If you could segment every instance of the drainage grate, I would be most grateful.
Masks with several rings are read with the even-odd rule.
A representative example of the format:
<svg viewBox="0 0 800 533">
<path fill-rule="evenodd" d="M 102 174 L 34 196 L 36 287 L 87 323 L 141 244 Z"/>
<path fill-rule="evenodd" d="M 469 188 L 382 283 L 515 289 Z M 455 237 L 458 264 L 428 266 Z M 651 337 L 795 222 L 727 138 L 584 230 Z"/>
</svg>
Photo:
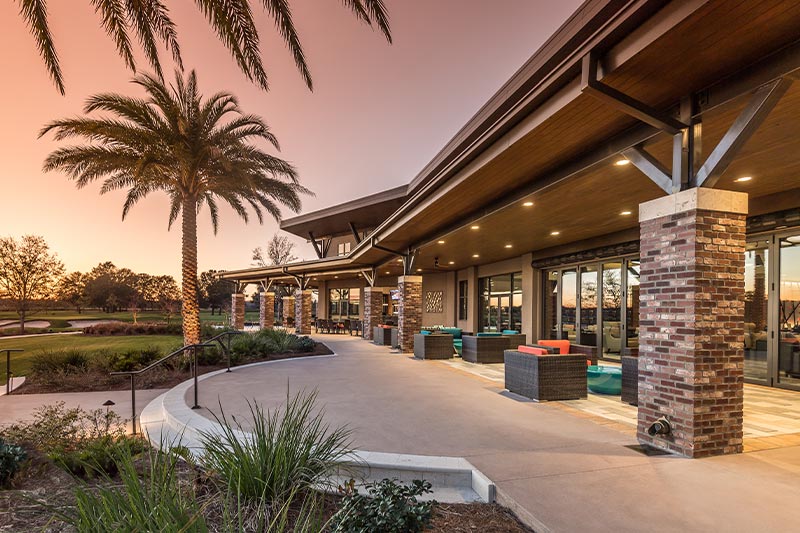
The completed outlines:
<svg viewBox="0 0 800 533">
<path fill-rule="evenodd" d="M 653 456 L 672 455 L 670 452 L 660 449 L 654 447 L 649 445 L 643 445 L 626 445 L 625 447 L 648 456 Z"/>
</svg>

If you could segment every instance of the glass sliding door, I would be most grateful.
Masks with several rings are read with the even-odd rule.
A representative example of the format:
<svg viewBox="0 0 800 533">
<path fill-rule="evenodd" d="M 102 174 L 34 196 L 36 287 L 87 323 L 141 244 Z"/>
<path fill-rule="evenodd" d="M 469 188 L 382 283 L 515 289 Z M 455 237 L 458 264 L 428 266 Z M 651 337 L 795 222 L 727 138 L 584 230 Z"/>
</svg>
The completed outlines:
<svg viewBox="0 0 800 533">
<path fill-rule="evenodd" d="M 625 303 L 624 339 L 623 354 L 625 349 L 638 349 L 639 343 L 639 313 L 640 291 L 640 264 L 639 259 L 627 259 L 625 262 Z"/>
<path fill-rule="evenodd" d="M 768 323 L 769 309 L 768 300 L 769 294 L 768 290 L 769 256 L 770 239 L 747 242 L 745 256 L 745 293 L 744 316 L 744 377 L 749 381 L 766 384 L 769 380 L 768 359 Z"/>
<path fill-rule="evenodd" d="M 505 330 L 512 330 L 521 331 L 522 292 L 521 273 L 515 273 L 479 279 L 481 312 L 480 319 L 480 331 L 489 332 L 501 332 Z"/>
<path fill-rule="evenodd" d="M 601 341 L 602 357 L 612 359 L 618 359 L 621 354 L 625 339 L 623 334 L 625 325 L 621 319 L 623 291 L 622 278 L 622 261 L 603 263 L 602 280 L 602 297 L 601 301 L 602 335 Z"/>
<path fill-rule="evenodd" d="M 544 277 L 543 298 L 543 323 L 542 338 L 550 340 L 559 339 L 558 330 L 558 314 L 559 310 L 558 297 L 559 271 L 555 270 L 553 271 L 548 271 Z"/>
<path fill-rule="evenodd" d="M 578 344 L 593 346 L 597 346 L 598 306 L 598 270 L 596 265 L 589 265 L 580 267 L 580 318 L 579 322 L 580 330 L 580 334 L 578 338 Z"/>
<path fill-rule="evenodd" d="M 778 317 L 777 370 L 777 383 L 784 386 L 796 387 L 800 386 L 800 235 L 792 235 L 778 239 L 780 257 L 777 308 Z"/>
<path fill-rule="evenodd" d="M 568 340 L 572 342 L 576 342 L 577 301 L 576 295 L 577 291 L 577 274 L 575 270 L 562 270 L 560 290 L 561 300 L 561 314 L 560 318 L 561 328 L 561 339 Z"/>
</svg>

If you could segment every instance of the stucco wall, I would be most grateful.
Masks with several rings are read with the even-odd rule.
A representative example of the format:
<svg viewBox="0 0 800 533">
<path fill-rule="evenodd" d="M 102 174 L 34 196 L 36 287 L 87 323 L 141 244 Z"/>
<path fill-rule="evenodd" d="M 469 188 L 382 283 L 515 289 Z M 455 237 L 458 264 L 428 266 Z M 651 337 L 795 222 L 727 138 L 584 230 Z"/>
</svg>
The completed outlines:
<svg viewBox="0 0 800 533">
<path fill-rule="evenodd" d="M 452 326 L 455 322 L 455 272 L 441 272 L 443 273 L 426 274 L 423 276 L 422 291 L 422 304 L 423 308 L 422 319 L 423 326 L 441 325 Z M 435 293 L 442 292 L 442 313 L 436 313 L 430 312 L 426 309 L 429 293 Z"/>
</svg>

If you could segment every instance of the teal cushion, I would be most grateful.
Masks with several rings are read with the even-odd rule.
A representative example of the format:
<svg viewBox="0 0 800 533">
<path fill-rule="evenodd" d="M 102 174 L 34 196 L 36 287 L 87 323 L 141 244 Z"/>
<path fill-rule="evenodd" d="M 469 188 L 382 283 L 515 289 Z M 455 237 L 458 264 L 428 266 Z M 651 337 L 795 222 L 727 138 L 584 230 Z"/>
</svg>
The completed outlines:
<svg viewBox="0 0 800 533">
<path fill-rule="evenodd" d="M 475 336 L 480 337 L 498 337 L 502 336 L 502 333 L 496 332 L 480 332 Z"/>
<path fill-rule="evenodd" d="M 442 328 L 440 331 L 443 333 L 445 333 L 453 335 L 454 339 L 460 339 L 462 336 L 462 329 L 460 328 L 448 327 L 446 328 Z"/>
<path fill-rule="evenodd" d="M 518 334 L 519 332 L 515 330 L 503 330 L 502 333 L 504 335 L 509 335 Z"/>
<path fill-rule="evenodd" d="M 423 335 L 430 335 L 431 333 L 431 331 L 426 330 L 422 330 L 419 332 Z"/>
<path fill-rule="evenodd" d="M 456 351 L 459 355 L 462 353 L 462 347 L 463 343 L 462 339 L 454 339 L 453 344 Z"/>
</svg>

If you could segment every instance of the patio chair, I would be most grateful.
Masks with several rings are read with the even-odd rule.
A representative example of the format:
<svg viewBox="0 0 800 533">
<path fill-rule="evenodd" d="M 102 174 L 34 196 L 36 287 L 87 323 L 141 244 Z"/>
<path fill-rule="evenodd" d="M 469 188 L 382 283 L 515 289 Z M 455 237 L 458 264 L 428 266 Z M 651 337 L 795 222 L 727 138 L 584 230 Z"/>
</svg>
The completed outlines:
<svg viewBox="0 0 800 533">
<path fill-rule="evenodd" d="M 449 359 L 453 357 L 453 336 L 450 334 L 421 334 L 414 334 L 414 357 L 420 359 Z"/>
<path fill-rule="evenodd" d="M 537 401 L 549 401 L 583 399 L 587 398 L 587 368 L 585 356 L 579 354 L 575 355 L 547 354 L 544 349 L 520 346 L 515 350 L 504 351 L 505 375 L 505 386 L 509 391 Z"/>
</svg>

